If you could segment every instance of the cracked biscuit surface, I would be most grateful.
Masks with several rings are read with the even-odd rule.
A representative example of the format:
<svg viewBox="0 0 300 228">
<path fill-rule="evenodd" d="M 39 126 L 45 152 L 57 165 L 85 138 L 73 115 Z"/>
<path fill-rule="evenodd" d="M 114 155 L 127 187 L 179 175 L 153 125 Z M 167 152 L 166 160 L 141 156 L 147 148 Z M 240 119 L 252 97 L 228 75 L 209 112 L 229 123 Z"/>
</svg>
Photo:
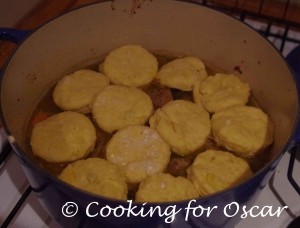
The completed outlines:
<svg viewBox="0 0 300 228">
<path fill-rule="evenodd" d="M 247 102 L 250 95 L 250 89 L 248 84 L 242 82 L 237 76 L 228 74 L 221 74 L 219 73 L 215 75 L 208 77 L 202 81 L 197 81 L 194 86 L 193 90 L 193 94 L 194 102 L 198 104 L 202 104 L 210 113 L 215 113 L 230 107 L 238 105 L 246 105 Z"/>
<path fill-rule="evenodd" d="M 228 150 L 233 152 L 242 157 L 252 157 L 258 152 L 264 149 L 272 143 L 273 139 L 273 125 L 268 116 L 261 109 L 249 106 L 235 106 L 216 113 L 212 117 L 212 130 L 214 139 L 219 146 L 223 146 Z"/>
<path fill-rule="evenodd" d="M 68 165 L 62 172 L 59 176 L 59 178 L 69 184 L 86 191 L 99 195 L 115 199 L 126 200 L 128 191 L 125 177 L 118 167 L 106 160 L 98 158 L 88 158 L 90 159 L 76 161 Z"/>
<path fill-rule="evenodd" d="M 109 79 L 104 75 L 98 72 L 86 69 L 82 69 L 74 72 L 66 76 L 59 80 L 55 87 L 53 94 L 53 99 L 56 105 L 63 110 L 73 111 L 77 111 L 88 110 L 85 112 L 90 112 L 90 105 L 93 99 L 96 94 L 104 89 L 109 83 Z"/>
<path fill-rule="evenodd" d="M 124 172 L 129 183 L 139 183 L 147 177 L 159 172 L 163 172 L 169 162 L 171 153 L 169 145 L 165 142 L 155 130 L 145 126 L 129 126 L 115 133 L 114 135 L 108 143 L 106 150 L 106 159 L 119 166 Z"/>
<path fill-rule="evenodd" d="M 73 161 L 81 158 L 89 154 L 94 148 L 96 140 L 96 129 L 88 117 L 76 112 L 66 111 L 52 116 L 43 121 L 36 124 L 33 129 L 32 132 L 30 144 L 34 155 L 36 155 L 49 162 L 62 162 Z"/>
<path fill-rule="evenodd" d="M 149 177 L 143 181 L 140 185 L 138 190 L 136 194 L 136 201 L 141 202 L 165 202 L 185 200 L 190 199 L 197 198 L 199 195 L 196 189 L 191 182 L 187 179 L 183 177 L 175 177 L 167 173 L 159 173 Z"/>
<path fill-rule="evenodd" d="M 189 56 L 187 57 L 179 58 L 172 61 L 162 66 L 158 73 L 156 77 L 161 84 L 168 87 L 177 89 L 185 91 L 191 91 L 194 84 L 197 80 L 201 81 L 208 76 L 204 64 L 199 58 Z"/>
<path fill-rule="evenodd" d="M 168 103 L 161 108 L 155 111 L 154 115 L 149 120 L 151 128 L 155 129 L 170 146 L 172 151 L 178 154 L 183 156 L 194 152 L 198 149 L 202 147 L 206 141 L 209 135 L 211 130 L 211 126 L 210 119 L 208 112 L 201 107 L 191 102 L 182 100 L 176 100 Z"/>
<path fill-rule="evenodd" d="M 146 93 L 141 90 L 134 87 L 130 87 L 117 85 L 112 85 L 107 87 L 96 96 L 92 105 L 92 113 L 95 120 L 99 127 L 106 132 L 111 133 L 118 130 L 130 125 L 143 125 L 149 118 L 153 111 L 153 105 L 150 97 Z"/>
<path fill-rule="evenodd" d="M 199 192 L 200 196 L 204 196 L 208 195 L 233 187 L 252 176 L 252 172 L 249 165 L 245 160 L 234 155 L 229 152 L 218 150 L 207 150 L 207 151 L 200 153 L 195 159 L 192 165 L 188 168 L 187 172 L 188 178 L 194 185 Z"/>
</svg>

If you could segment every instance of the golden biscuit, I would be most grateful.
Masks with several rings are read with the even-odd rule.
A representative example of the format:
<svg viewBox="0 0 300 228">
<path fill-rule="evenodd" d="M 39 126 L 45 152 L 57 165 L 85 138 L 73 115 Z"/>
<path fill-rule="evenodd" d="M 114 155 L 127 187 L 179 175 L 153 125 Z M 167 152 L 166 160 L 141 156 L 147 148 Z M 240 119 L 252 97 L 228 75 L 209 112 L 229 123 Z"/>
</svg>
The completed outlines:
<svg viewBox="0 0 300 228">
<path fill-rule="evenodd" d="M 164 141 L 156 131 L 146 126 L 129 126 L 124 128 L 116 133 L 107 144 L 106 155 L 107 160 L 119 166 L 124 172 L 129 183 L 138 183 L 145 179 L 148 176 L 163 171 L 166 167 L 170 159 L 170 154 L 171 154 L 169 145 Z"/>
<path fill-rule="evenodd" d="M 273 139 L 273 126 L 270 120 L 266 114 L 261 110 L 257 108 L 249 106 L 235 106 L 222 111 L 217 113 L 212 116 L 212 130 L 214 139 L 219 146 L 223 146 L 228 150 L 234 152 L 240 156 L 245 157 L 251 157 L 257 152 L 265 148 L 272 143 Z"/>
<path fill-rule="evenodd" d="M 199 195 L 197 191 L 193 185 L 190 181 L 183 177 L 173 177 L 172 175 L 165 173 L 159 173 L 149 177 L 142 182 L 141 183 L 137 192 L 135 200 L 139 202 L 165 202 L 185 200 L 190 199 L 197 198 Z"/>
<path fill-rule="evenodd" d="M 193 86 L 197 80 L 201 81 L 208 76 L 205 67 L 205 66 L 201 60 L 195 57 L 184 57 L 182 58 L 176 59 L 162 66 L 158 73 L 156 77 L 159 80 L 160 84 L 167 86 L 167 87 L 179 89 L 185 91 L 191 91 Z"/>
<path fill-rule="evenodd" d="M 202 147 L 206 141 L 210 133 L 211 128 L 210 119 L 208 112 L 202 108 L 191 102 L 182 100 L 176 100 L 168 103 L 161 108 L 155 111 L 154 115 L 150 119 L 150 124 L 151 128 L 156 129 L 162 137 L 170 146 L 172 151 L 180 155 L 186 155 L 191 153 Z"/>
<path fill-rule="evenodd" d="M 32 148 L 33 154 L 38 156 L 49 162 L 62 162 L 73 161 L 82 158 L 91 152 L 94 148 L 96 140 L 96 131 L 94 126 L 88 118 L 82 114 L 76 112 L 66 111 L 52 116 L 45 120 L 36 124 L 33 129 L 30 144 Z"/>
<path fill-rule="evenodd" d="M 79 70 L 71 74 L 66 76 L 59 80 L 55 87 L 53 94 L 53 100 L 57 106 L 64 110 L 74 111 L 78 111 L 87 110 L 86 112 L 90 112 L 90 105 L 95 95 L 106 87 L 109 83 L 109 79 L 104 75 L 98 72 L 90 70 L 85 69 L 83 70 Z"/>
<path fill-rule="evenodd" d="M 194 102 L 203 105 L 209 112 L 214 113 L 218 112 L 232 106 L 241 105 L 245 105 L 248 101 L 250 94 L 250 90 L 249 86 L 241 81 L 238 77 L 234 75 L 220 74 L 219 73 L 214 76 L 210 76 L 202 81 L 197 81 L 194 86 L 193 90 L 193 94 Z"/>
<path fill-rule="evenodd" d="M 157 60 L 154 55 L 150 53 L 145 49 L 138 45 L 125 45 L 110 52 L 105 59 L 103 65 L 99 66 L 103 71 L 110 79 L 113 83 L 119 85 L 132 86 L 136 87 L 148 84 L 153 80 L 157 72 L 158 68 L 158 64 Z"/>
<path fill-rule="evenodd" d="M 143 125 L 149 118 L 153 111 L 153 105 L 151 100 L 149 96 L 141 90 L 133 87 L 129 87 L 116 85 L 112 85 L 107 87 L 96 96 L 92 105 L 92 113 L 95 120 L 101 129 L 105 131 L 110 133 L 123 128 L 130 125 Z"/>
<path fill-rule="evenodd" d="M 125 177 L 119 169 L 118 167 L 106 160 L 98 158 L 89 158 L 85 160 L 79 160 L 72 163 L 67 166 L 62 172 L 59 176 L 59 180 L 60 179 L 71 185 L 83 190 L 99 195 L 115 199 L 126 200 L 128 191 Z"/>
<path fill-rule="evenodd" d="M 199 192 L 200 196 L 204 196 L 218 192 L 229 188 L 237 185 L 247 179 L 251 177 L 253 174 L 248 163 L 244 159 L 237 157 L 232 154 L 228 152 L 217 150 L 207 150 L 196 157 L 192 165 L 187 169 L 188 178 L 194 185 Z"/>
</svg>

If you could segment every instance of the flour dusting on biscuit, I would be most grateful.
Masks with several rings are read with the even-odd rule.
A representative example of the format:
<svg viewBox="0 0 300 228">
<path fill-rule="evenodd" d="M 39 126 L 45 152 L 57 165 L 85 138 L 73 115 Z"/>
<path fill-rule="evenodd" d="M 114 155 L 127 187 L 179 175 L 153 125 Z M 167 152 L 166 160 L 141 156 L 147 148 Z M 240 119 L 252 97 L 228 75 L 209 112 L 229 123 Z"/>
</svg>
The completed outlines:
<svg viewBox="0 0 300 228">
<path fill-rule="evenodd" d="M 164 171 L 170 159 L 170 155 L 171 153 L 169 145 L 165 142 L 155 130 L 145 126 L 129 126 L 117 132 L 107 144 L 106 155 L 107 160 L 119 166 L 124 172 L 129 183 L 139 183 L 147 177 L 156 173 Z"/>
<path fill-rule="evenodd" d="M 149 177 L 141 183 L 138 190 L 136 194 L 136 201 L 141 202 L 165 202 L 185 200 L 190 199 L 197 198 L 199 195 L 196 189 L 190 181 L 183 177 L 174 177 L 167 173 L 159 173 Z"/>
</svg>

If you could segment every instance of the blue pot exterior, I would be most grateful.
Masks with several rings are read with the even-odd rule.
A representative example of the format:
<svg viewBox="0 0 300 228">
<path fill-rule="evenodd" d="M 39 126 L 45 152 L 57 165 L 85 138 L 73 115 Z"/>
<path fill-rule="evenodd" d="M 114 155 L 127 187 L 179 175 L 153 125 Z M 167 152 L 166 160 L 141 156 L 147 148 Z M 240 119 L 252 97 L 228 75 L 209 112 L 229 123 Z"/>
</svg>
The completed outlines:
<svg viewBox="0 0 300 228">
<path fill-rule="evenodd" d="M 294 80 L 297 87 L 298 95 L 299 97 L 300 95 L 300 63 L 299 65 L 300 59 L 300 45 L 295 48 L 286 56 L 286 60 L 287 62 L 290 66 L 293 72 Z M 296 128 L 294 132 L 293 140 L 292 144 L 296 145 L 299 144 L 300 140 L 300 124 L 297 124 L 295 127 Z M 298 106 L 300 102 L 300 101 L 298 101 Z M 298 122 L 299 123 L 299 119 Z"/>
<path fill-rule="evenodd" d="M 24 40 L 28 35 L 32 33 L 32 31 L 30 30 L 22 30 L 10 28 L 0 28 L 0 40 L 4 40 L 13 42 L 17 44 Z"/>
<path fill-rule="evenodd" d="M 189 228 L 192 227 L 232 227 L 240 221 L 244 205 L 248 211 L 255 201 L 258 195 L 268 182 L 275 170 L 281 156 L 280 156 L 249 180 L 232 189 L 207 197 L 190 202 L 190 208 L 200 207 L 195 211 L 196 215 L 193 215 L 193 211 L 191 208 L 188 213 L 186 209 L 190 201 L 175 202 L 159 204 L 146 204 L 132 203 L 130 208 L 137 207 L 132 210 L 136 213 L 143 208 L 144 212 L 149 211 L 149 207 L 154 207 L 159 206 L 162 212 L 171 213 L 171 210 L 180 211 L 175 216 L 173 220 L 172 218 L 166 219 L 172 214 L 160 214 L 156 213 L 152 216 L 135 216 L 126 212 L 121 217 L 117 217 L 112 213 L 107 217 L 100 217 L 99 210 L 107 205 L 111 208 L 116 208 L 120 206 L 127 208 L 129 207 L 129 202 L 117 201 L 95 196 L 78 190 L 37 169 L 34 165 L 22 160 L 21 163 L 35 194 L 41 203 L 53 218 L 64 227 L 142 227 L 146 228 L 159 227 Z M 67 217 L 62 214 L 62 207 L 68 202 L 75 202 L 78 206 L 78 213 L 73 217 Z M 207 217 L 207 210 L 203 210 L 203 214 L 201 215 L 200 206 L 207 208 L 217 206 L 217 208 L 212 210 L 211 214 Z M 89 213 L 96 217 L 91 217 L 87 216 L 86 209 L 90 203 L 94 203 L 89 208 Z M 228 208 L 232 202 L 232 211 Z M 226 215 L 224 209 L 227 205 Z M 239 206 L 238 213 L 236 206 Z"/>
</svg>

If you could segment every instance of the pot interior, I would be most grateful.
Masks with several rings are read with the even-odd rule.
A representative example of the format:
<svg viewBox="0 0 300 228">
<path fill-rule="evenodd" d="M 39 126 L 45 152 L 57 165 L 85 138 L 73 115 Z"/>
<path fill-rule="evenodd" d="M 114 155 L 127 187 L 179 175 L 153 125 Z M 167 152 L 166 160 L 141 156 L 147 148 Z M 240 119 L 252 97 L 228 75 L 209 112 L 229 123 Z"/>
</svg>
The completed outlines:
<svg viewBox="0 0 300 228">
<path fill-rule="evenodd" d="M 206 63 L 229 73 L 233 73 L 249 84 L 253 95 L 257 100 L 264 111 L 269 114 L 275 125 L 274 143 L 271 149 L 271 153 L 274 157 L 282 151 L 293 130 L 297 114 L 297 93 L 293 78 L 289 69 L 281 56 L 271 44 L 253 30 L 239 21 L 221 13 L 202 6 L 184 2 L 167 0 L 159 1 L 144 1 L 139 8 L 130 0 L 118 0 L 94 4 L 68 13 L 51 21 L 35 31 L 32 35 L 19 46 L 5 69 L 1 87 L 1 107 L 5 126 L 23 151 L 26 150 L 25 130 L 29 118 L 34 108 L 43 96 L 54 84 L 61 77 L 67 73 L 100 59 L 111 50 L 125 44 L 138 44 L 153 52 L 164 52 L 181 55 L 191 55 L 199 57 Z"/>
</svg>

